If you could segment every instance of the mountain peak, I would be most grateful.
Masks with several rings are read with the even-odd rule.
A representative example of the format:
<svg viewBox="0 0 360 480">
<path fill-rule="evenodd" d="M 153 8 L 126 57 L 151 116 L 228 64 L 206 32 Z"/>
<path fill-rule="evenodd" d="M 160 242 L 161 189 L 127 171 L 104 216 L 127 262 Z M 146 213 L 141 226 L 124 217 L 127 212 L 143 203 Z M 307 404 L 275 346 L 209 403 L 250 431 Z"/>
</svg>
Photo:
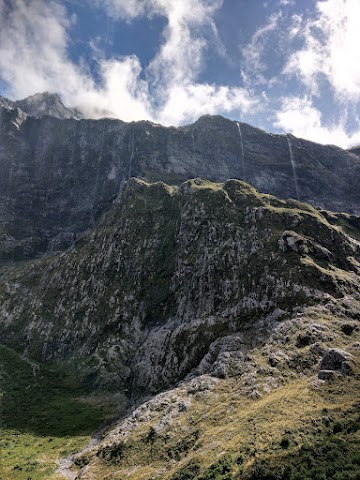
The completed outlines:
<svg viewBox="0 0 360 480">
<path fill-rule="evenodd" d="M 60 119 L 79 118 L 76 112 L 66 107 L 57 93 L 43 92 L 41 93 L 37 93 L 22 100 L 14 102 L 16 106 L 32 116 L 41 117 L 49 115 Z"/>
<path fill-rule="evenodd" d="M 13 109 L 18 108 L 27 114 L 36 117 L 51 116 L 60 119 L 80 118 L 79 114 L 75 111 L 66 107 L 57 93 L 41 92 L 42 93 L 37 93 L 21 100 L 13 101 L 3 97 L 0 97 L 0 106 L 9 109 Z"/>
</svg>

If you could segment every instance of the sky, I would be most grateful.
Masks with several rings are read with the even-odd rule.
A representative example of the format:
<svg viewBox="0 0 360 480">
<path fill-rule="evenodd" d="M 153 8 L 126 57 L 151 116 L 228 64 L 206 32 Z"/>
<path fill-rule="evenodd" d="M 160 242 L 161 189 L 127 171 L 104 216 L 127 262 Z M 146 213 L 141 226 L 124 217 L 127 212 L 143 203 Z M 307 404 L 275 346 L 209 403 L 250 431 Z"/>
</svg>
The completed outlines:
<svg viewBox="0 0 360 480">
<path fill-rule="evenodd" d="M 45 91 L 59 94 L 67 106 L 77 108 L 88 118 L 114 117 L 126 121 L 149 120 L 166 125 L 181 125 L 191 123 L 204 114 L 218 114 L 276 133 L 288 133 L 324 144 L 334 144 L 345 148 L 360 144 L 360 0 L 0 0 L 0 94 L 14 100 Z"/>
</svg>

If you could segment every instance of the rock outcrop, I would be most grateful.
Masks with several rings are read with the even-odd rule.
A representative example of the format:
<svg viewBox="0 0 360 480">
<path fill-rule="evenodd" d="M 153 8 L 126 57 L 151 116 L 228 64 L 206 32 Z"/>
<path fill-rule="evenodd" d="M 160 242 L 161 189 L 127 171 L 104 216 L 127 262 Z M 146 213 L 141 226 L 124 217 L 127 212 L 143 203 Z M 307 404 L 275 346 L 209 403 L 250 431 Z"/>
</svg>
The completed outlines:
<svg viewBox="0 0 360 480">
<path fill-rule="evenodd" d="M 354 356 L 345 351 L 338 349 L 330 349 L 326 354 L 322 360 L 320 366 L 319 379 L 326 379 L 332 375 L 326 372 L 338 372 L 344 375 L 347 375 L 352 373 L 354 369 Z"/>
<path fill-rule="evenodd" d="M 331 310 L 334 300 L 346 294 L 346 306 L 336 306 L 336 312 L 346 308 L 347 318 L 356 318 L 359 298 L 359 248 L 345 232 L 351 225 L 333 215 L 332 224 L 313 207 L 294 201 L 285 201 L 260 193 L 244 182 L 232 180 L 222 184 L 196 179 L 176 187 L 131 178 L 127 183 L 116 203 L 94 230 L 81 238 L 69 251 L 41 259 L 2 268 L 0 286 L 0 329 L 3 342 L 39 361 L 65 364 L 106 387 L 127 389 L 132 395 L 159 391 L 188 376 L 211 373 L 218 377 L 240 374 L 251 374 L 247 352 L 256 346 L 266 343 L 277 323 L 312 305 Z M 299 349 L 326 338 L 320 327 L 312 325 L 307 342 L 294 339 Z M 308 366 L 315 365 L 314 354 L 309 355 Z M 281 353 L 273 358 L 270 365 L 280 362 Z M 295 357 L 289 363 L 294 368 L 298 361 Z M 355 229 L 351 235 L 360 235 Z"/>
</svg>

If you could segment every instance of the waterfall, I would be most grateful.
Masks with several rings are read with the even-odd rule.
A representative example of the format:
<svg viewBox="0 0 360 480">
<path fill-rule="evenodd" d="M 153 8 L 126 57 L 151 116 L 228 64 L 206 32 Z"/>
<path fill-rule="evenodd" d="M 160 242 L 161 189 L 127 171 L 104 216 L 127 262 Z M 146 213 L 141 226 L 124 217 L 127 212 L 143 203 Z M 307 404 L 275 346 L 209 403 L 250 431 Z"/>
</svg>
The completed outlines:
<svg viewBox="0 0 360 480">
<path fill-rule="evenodd" d="M 95 175 L 96 175 L 94 184 L 93 197 L 92 213 L 91 214 L 92 220 L 92 224 L 95 225 L 95 207 L 97 203 L 97 195 L 99 187 L 99 179 L 101 168 L 101 163 L 103 159 L 104 142 L 105 130 L 105 120 L 103 120 L 103 127 L 102 132 L 101 145 L 98 163 L 95 166 L 96 170 Z"/>
<path fill-rule="evenodd" d="M 129 163 L 128 178 L 129 179 L 131 178 L 131 174 L 132 166 L 134 155 L 134 142 L 135 138 L 134 129 L 133 127 L 132 134 L 131 152 L 131 154 Z"/>
<path fill-rule="evenodd" d="M 195 154 L 195 140 L 193 128 L 191 130 L 192 141 L 193 151 L 194 156 Z"/>
<path fill-rule="evenodd" d="M 236 121 L 239 133 L 241 149 L 241 158 L 243 174 L 243 180 L 246 181 L 245 167 L 245 163 L 244 150 L 242 134 L 240 124 L 241 123 L 237 122 Z"/>
<path fill-rule="evenodd" d="M 289 137 L 287 134 L 285 135 L 288 143 L 289 153 L 291 164 L 293 172 L 294 183 L 296 192 L 296 197 L 299 202 L 299 192 L 297 175 L 296 170 L 296 166 L 293 154 L 292 145 Z"/>
</svg>

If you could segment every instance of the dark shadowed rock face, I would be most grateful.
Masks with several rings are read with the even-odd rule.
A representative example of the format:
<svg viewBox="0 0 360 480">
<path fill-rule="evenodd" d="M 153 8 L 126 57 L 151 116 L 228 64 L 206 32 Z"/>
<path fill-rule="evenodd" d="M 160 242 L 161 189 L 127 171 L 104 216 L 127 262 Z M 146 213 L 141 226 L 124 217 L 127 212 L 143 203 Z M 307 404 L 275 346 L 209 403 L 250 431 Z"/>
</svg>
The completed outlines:
<svg viewBox="0 0 360 480">
<path fill-rule="evenodd" d="M 296 198 L 327 209 L 356 213 L 360 212 L 360 195 L 358 188 L 360 173 L 360 159 L 353 154 L 334 146 L 323 146 L 287 135 L 272 135 L 243 123 L 234 122 L 221 117 L 204 116 L 192 125 L 176 128 L 167 128 L 148 122 L 127 123 L 111 119 L 91 120 L 68 118 L 59 114 L 59 97 L 43 93 L 37 98 L 32 97 L 20 102 L 11 102 L 0 98 L 0 172 L 0 193 L 1 199 L 0 222 L 0 260 L 5 261 L 35 257 L 54 250 L 64 249 L 86 230 L 96 224 L 99 218 L 110 206 L 130 177 L 144 177 L 152 181 L 162 180 L 170 184 L 176 184 L 187 179 L 199 176 L 218 181 L 234 178 L 242 179 L 255 186 L 261 192 L 273 194 L 282 198 Z M 43 117 L 28 116 L 26 112 Z"/>
<path fill-rule="evenodd" d="M 354 357 L 346 351 L 337 349 L 332 349 L 327 352 L 322 361 L 320 367 L 321 371 L 337 371 L 343 374 L 349 374 L 353 371 Z M 319 379 L 321 376 L 319 373 Z"/>
</svg>

